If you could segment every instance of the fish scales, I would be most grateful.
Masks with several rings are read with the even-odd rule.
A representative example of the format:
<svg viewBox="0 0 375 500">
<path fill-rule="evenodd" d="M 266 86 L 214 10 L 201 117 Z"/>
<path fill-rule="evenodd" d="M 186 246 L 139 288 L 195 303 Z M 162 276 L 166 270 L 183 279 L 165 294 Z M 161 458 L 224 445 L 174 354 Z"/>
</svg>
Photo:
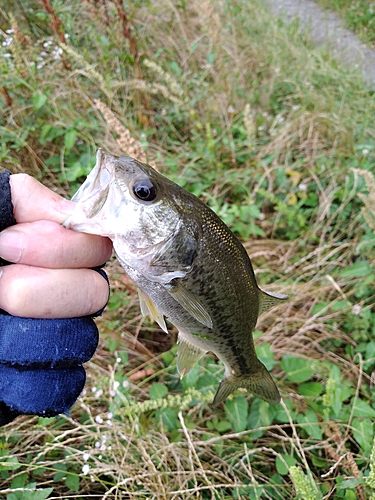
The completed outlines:
<svg viewBox="0 0 375 500">
<path fill-rule="evenodd" d="M 280 395 L 269 373 L 256 356 L 252 334 L 259 314 L 286 299 L 287 295 L 264 292 L 258 287 L 250 259 L 242 244 L 214 212 L 200 200 L 147 165 L 127 157 L 118 157 L 99 151 L 96 165 L 73 199 L 77 204 L 77 209 L 64 224 L 73 229 L 108 236 L 113 240 L 115 252 L 123 268 L 139 289 L 142 312 L 151 315 L 166 332 L 165 317 L 178 328 L 178 345 L 177 366 L 183 377 L 207 351 L 213 352 L 225 365 L 225 373 L 212 404 L 217 405 L 238 388 L 245 388 L 270 403 L 279 403 Z"/>
</svg>

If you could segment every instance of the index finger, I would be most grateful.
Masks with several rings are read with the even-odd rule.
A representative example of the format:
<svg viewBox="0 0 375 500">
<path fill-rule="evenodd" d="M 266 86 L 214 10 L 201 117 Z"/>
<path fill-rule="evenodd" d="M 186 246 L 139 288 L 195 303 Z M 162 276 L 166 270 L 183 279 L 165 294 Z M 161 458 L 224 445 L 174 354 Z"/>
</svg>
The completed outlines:
<svg viewBox="0 0 375 500">
<path fill-rule="evenodd" d="M 14 216 L 17 222 L 32 222 L 40 220 L 48 220 L 56 222 L 60 224 L 71 214 L 75 207 L 75 203 L 65 199 L 45 186 L 29 175 L 21 173 L 22 174 L 15 174 L 10 176 L 10 184 L 14 209 Z"/>
</svg>

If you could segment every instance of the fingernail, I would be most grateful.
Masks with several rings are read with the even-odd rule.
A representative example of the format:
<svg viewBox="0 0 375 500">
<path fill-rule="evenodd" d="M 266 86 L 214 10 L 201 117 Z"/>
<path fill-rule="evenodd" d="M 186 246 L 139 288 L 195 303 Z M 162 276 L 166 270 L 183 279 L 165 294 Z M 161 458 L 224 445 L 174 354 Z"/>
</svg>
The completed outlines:
<svg viewBox="0 0 375 500">
<path fill-rule="evenodd" d="M 19 261 L 21 257 L 24 247 L 24 234 L 20 231 L 10 230 L 6 230 L 0 233 L 0 257 L 11 262 L 15 263 Z"/>
</svg>

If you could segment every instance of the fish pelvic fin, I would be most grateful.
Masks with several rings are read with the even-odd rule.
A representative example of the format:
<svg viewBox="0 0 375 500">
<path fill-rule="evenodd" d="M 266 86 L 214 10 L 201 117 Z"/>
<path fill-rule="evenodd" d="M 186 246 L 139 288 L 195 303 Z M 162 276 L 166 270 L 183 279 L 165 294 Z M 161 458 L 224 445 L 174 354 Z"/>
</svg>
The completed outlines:
<svg viewBox="0 0 375 500">
<path fill-rule="evenodd" d="M 188 340 L 183 334 L 184 333 L 179 332 L 178 339 L 177 343 L 179 344 L 177 356 L 177 367 L 180 374 L 181 378 L 188 373 L 201 358 L 205 355 L 207 351 L 197 346 Z"/>
<path fill-rule="evenodd" d="M 153 320 L 157 322 L 161 329 L 168 333 L 168 331 L 163 314 L 158 308 L 152 300 L 143 291 L 138 288 L 138 292 L 140 304 L 141 311 L 144 316 L 149 315 Z"/>
<path fill-rule="evenodd" d="M 273 292 L 266 292 L 262 290 L 260 290 L 259 301 L 259 315 L 273 307 L 280 304 L 280 302 L 287 300 L 289 296 L 281 293 Z"/>
<path fill-rule="evenodd" d="M 221 381 L 219 387 L 212 404 L 213 407 L 216 407 L 222 402 L 232 393 L 239 388 L 243 388 L 247 390 L 270 404 L 278 404 L 281 399 L 279 392 L 270 374 L 263 364 L 259 362 L 258 370 L 254 373 L 247 375 L 240 376 L 230 375 L 225 375 Z"/>
</svg>

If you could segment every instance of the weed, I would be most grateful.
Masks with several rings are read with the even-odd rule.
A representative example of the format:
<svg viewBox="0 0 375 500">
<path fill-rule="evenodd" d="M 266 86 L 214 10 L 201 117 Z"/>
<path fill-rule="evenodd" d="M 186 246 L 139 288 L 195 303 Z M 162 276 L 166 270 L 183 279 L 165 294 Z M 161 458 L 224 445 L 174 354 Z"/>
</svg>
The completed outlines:
<svg viewBox="0 0 375 500">
<path fill-rule="evenodd" d="M 374 23 L 375 15 L 374 4 L 369 0 L 355 0 L 357 1 L 349 0 L 317 0 L 322 6 L 338 12 L 343 18 L 348 28 L 356 32 L 363 41 L 372 45 L 375 43 L 374 29 Z"/>
</svg>

